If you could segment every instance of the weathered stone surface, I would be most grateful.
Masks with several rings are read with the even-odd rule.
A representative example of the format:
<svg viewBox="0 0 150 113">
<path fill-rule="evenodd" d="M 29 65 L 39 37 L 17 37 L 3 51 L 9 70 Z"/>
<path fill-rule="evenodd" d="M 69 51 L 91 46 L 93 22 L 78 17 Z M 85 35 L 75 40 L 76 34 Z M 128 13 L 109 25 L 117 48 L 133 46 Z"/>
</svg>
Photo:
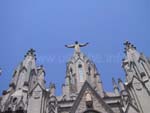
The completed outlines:
<svg viewBox="0 0 150 113">
<path fill-rule="evenodd" d="M 102 80 L 98 71 L 95 64 L 85 54 L 80 51 L 80 47 L 84 47 L 89 43 L 81 44 L 77 42 L 73 45 L 66 45 L 66 47 L 75 49 L 74 53 L 70 60 L 67 62 L 65 82 L 62 86 L 63 95 L 59 96 L 55 96 L 55 90 L 56 88 L 54 83 L 50 85 L 49 89 L 46 89 L 45 84 L 45 72 L 43 66 L 36 66 L 35 50 L 32 49 L 27 52 L 24 59 L 20 65 L 15 70 L 11 81 L 8 89 L 4 91 L 2 96 L 0 98 L 0 113 L 61 113 L 149 113 L 150 109 L 149 107 L 150 103 L 150 60 L 145 57 L 144 55 L 139 53 L 136 49 L 128 40 L 125 44 L 125 53 L 126 55 L 122 65 L 125 71 L 126 76 L 126 80 L 125 84 L 121 79 L 118 79 L 118 85 L 113 77 L 113 84 L 114 92 L 106 92 L 103 88 Z"/>
</svg>

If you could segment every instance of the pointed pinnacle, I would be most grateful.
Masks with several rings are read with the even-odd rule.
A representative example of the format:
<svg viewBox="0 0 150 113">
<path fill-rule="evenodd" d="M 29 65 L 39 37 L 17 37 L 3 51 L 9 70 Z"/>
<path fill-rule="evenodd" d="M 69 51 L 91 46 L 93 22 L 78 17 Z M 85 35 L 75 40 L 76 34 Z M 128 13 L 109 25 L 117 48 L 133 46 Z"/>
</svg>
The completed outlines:
<svg viewBox="0 0 150 113">
<path fill-rule="evenodd" d="M 112 81 L 112 83 L 114 88 L 118 87 L 116 82 L 113 76 Z"/>
<path fill-rule="evenodd" d="M 112 79 L 112 83 L 115 84 L 116 83 L 114 77 Z"/>
<path fill-rule="evenodd" d="M 136 49 L 136 47 L 128 41 L 127 40 L 124 44 L 125 46 L 124 50 L 125 48 L 125 54 L 127 50 L 128 51 L 130 49 Z"/>
<path fill-rule="evenodd" d="M 122 78 L 119 78 L 118 81 L 119 84 L 121 82 L 122 83 L 124 82 L 120 79 Z"/>
<path fill-rule="evenodd" d="M 32 54 L 36 52 L 35 51 L 32 47 L 28 52 Z"/>
<path fill-rule="evenodd" d="M 25 56 L 24 54 L 24 57 L 30 56 L 30 55 L 34 57 L 35 57 L 35 61 L 36 60 L 36 56 L 35 51 L 32 47 L 29 51 L 28 49 L 28 51 Z"/>
</svg>

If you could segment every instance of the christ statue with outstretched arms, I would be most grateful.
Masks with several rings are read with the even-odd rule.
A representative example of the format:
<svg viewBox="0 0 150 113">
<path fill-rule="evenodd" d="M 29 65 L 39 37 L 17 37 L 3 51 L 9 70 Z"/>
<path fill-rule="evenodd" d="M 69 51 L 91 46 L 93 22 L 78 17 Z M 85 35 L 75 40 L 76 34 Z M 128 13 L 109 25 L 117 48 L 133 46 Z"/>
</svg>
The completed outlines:
<svg viewBox="0 0 150 113">
<path fill-rule="evenodd" d="M 75 44 L 69 45 L 65 45 L 65 47 L 70 48 L 74 48 L 76 53 L 80 53 L 80 47 L 83 47 L 88 45 L 90 43 L 80 44 L 79 45 L 78 41 L 75 41 Z"/>
</svg>

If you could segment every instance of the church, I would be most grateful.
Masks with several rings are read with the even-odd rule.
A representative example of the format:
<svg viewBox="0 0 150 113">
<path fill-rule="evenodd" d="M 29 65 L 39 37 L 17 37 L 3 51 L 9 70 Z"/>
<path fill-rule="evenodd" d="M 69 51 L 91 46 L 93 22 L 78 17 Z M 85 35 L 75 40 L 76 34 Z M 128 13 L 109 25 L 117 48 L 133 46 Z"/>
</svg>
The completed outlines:
<svg viewBox="0 0 150 113">
<path fill-rule="evenodd" d="M 56 89 L 55 84 L 51 83 L 47 89 L 45 82 L 45 71 L 43 66 L 37 66 L 36 63 L 35 50 L 31 49 L 27 52 L 23 60 L 14 71 L 12 78 L 9 85 L 9 88 L 3 91 L 0 97 L 0 113 L 150 113 L 150 60 L 143 54 L 137 51 L 136 47 L 128 41 L 124 43 L 125 49 L 125 57 L 122 61 L 122 68 L 125 70 L 126 80 L 119 79 L 116 82 L 114 78 L 112 79 L 113 91 L 111 92 L 106 92 L 103 86 L 100 74 L 98 71 L 96 66 L 93 61 L 88 58 L 80 49 L 80 48 L 88 45 L 88 43 L 82 44 L 76 41 L 74 45 L 66 45 L 67 48 L 73 48 L 74 52 L 72 56 L 67 63 L 66 68 L 66 74 L 64 77 L 65 81 L 62 85 L 62 93 L 60 97 L 55 94 Z"/>
</svg>

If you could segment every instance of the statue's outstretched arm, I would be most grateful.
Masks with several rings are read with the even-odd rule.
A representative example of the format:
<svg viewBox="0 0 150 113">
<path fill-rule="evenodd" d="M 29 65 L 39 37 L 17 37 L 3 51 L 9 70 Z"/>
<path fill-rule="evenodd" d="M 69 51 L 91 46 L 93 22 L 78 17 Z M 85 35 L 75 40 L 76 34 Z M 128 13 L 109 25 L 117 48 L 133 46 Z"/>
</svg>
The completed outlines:
<svg viewBox="0 0 150 113">
<path fill-rule="evenodd" d="M 75 48 L 75 45 L 65 45 L 65 47 L 70 48 Z"/>
<path fill-rule="evenodd" d="M 84 44 L 80 44 L 80 47 L 83 47 L 88 45 L 90 43 L 86 43 Z"/>
</svg>

